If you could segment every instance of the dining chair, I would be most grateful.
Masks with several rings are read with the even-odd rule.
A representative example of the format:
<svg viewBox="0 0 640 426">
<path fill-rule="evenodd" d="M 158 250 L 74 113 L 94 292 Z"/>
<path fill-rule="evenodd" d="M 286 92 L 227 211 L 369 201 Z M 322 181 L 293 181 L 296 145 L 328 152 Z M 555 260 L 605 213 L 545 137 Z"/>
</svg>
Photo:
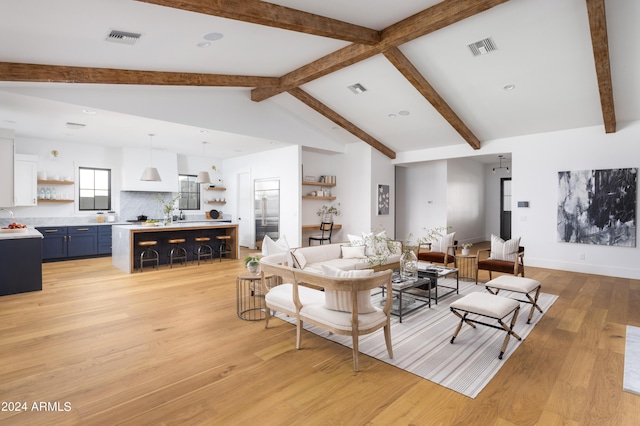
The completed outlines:
<svg viewBox="0 0 640 426">
<path fill-rule="evenodd" d="M 320 225 L 321 234 L 314 235 L 309 237 L 309 245 L 311 245 L 313 241 L 318 241 L 321 246 L 325 241 L 331 242 L 331 238 L 333 226 L 333 222 L 322 222 Z"/>
</svg>

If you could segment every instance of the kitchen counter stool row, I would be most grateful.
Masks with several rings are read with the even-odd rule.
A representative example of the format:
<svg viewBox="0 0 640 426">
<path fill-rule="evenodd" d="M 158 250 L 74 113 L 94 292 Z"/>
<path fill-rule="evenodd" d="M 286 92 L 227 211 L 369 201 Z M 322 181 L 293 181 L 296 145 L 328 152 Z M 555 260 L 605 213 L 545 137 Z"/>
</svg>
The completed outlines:
<svg viewBox="0 0 640 426">
<path fill-rule="evenodd" d="M 185 236 L 181 236 L 179 231 L 168 235 L 160 234 L 163 238 L 157 238 L 158 235 L 151 236 L 144 234 L 139 234 L 133 238 L 140 250 L 136 257 L 139 271 L 143 271 L 145 263 L 151 263 L 154 268 L 158 268 L 160 263 L 168 263 L 171 269 L 174 262 L 178 262 L 186 266 L 189 259 L 188 253 L 192 253 L 191 260 L 195 262 L 199 265 L 201 260 L 212 259 L 217 256 L 221 262 L 222 257 L 232 253 L 227 246 L 227 242 L 231 239 L 231 236 L 224 234 L 220 234 L 221 231 L 217 231 L 218 235 L 210 235 L 213 231 L 203 231 L 195 236 L 191 235 L 192 240 Z M 162 253 L 166 252 L 166 259 L 162 260 Z M 192 230 L 189 234 L 193 234 Z M 211 242 L 213 238 L 214 243 Z"/>
</svg>

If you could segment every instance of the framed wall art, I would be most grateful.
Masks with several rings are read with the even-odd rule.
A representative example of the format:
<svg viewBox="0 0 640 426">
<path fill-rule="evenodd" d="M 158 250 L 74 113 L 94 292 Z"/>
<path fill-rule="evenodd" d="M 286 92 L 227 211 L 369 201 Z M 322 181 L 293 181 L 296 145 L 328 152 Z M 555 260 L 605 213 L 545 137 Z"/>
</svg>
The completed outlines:
<svg viewBox="0 0 640 426">
<path fill-rule="evenodd" d="M 389 213 L 390 198 L 389 189 L 389 185 L 385 185 L 379 184 L 377 194 L 377 215 L 388 215 Z"/>
<path fill-rule="evenodd" d="M 565 171 L 558 173 L 558 182 L 557 229 L 558 241 L 575 243 L 631 247 L 636 247 L 637 168 L 620 169 Z"/>
</svg>

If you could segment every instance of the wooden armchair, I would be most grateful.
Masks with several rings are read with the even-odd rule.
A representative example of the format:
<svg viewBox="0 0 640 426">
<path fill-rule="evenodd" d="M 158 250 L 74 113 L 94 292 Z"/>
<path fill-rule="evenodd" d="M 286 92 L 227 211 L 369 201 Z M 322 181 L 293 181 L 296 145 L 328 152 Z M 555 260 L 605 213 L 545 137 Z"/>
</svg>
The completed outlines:
<svg viewBox="0 0 640 426">
<path fill-rule="evenodd" d="M 481 253 L 486 252 L 491 252 L 491 249 L 482 249 L 477 251 L 478 263 L 477 261 L 478 270 L 485 270 L 489 272 L 489 278 L 492 279 L 492 272 L 497 272 L 509 274 L 516 276 L 521 275 L 520 276 L 524 277 L 524 247 L 519 245 L 515 260 L 516 261 L 510 261 L 490 259 L 483 256 L 481 257 Z M 478 274 L 476 270 L 476 285 L 478 281 Z"/>
<path fill-rule="evenodd" d="M 417 256 L 418 260 L 423 261 L 434 263 L 442 264 L 446 266 L 450 263 L 455 263 L 455 252 L 457 248 L 458 242 L 456 239 L 451 246 L 448 246 L 445 252 L 431 251 L 431 247 L 432 243 L 424 243 L 419 245 Z"/>
</svg>

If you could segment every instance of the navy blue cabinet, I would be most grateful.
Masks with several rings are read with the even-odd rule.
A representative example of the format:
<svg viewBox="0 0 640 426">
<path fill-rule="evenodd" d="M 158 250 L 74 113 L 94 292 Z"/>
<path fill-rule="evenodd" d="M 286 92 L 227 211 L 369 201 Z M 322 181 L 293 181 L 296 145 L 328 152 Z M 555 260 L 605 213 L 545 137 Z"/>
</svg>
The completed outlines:
<svg viewBox="0 0 640 426">
<path fill-rule="evenodd" d="M 42 233 L 43 237 L 42 244 L 42 259 L 54 259 L 67 257 L 67 227 L 38 227 L 37 230 Z"/>
<path fill-rule="evenodd" d="M 42 260 L 62 259 L 70 257 L 96 256 L 99 252 L 98 247 L 98 230 L 99 226 L 72 226 L 70 227 L 39 227 L 36 229 L 43 234 L 44 238 L 42 241 Z M 109 229 L 108 233 L 110 234 L 111 226 L 104 226 Z M 111 245 L 109 241 L 109 254 Z"/>
<path fill-rule="evenodd" d="M 112 225 L 102 225 L 97 227 L 98 229 L 98 254 L 112 254 Z"/>
<path fill-rule="evenodd" d="M 72 257 L 96 255 L 98 252 L 98 237 L 97 226 L 75 226 L 73 227 L 68 227 L 68 231 L 67 233 L 68 237 L 67 256 Z"/>
<path fill-rule="evenodd" d="M 0 296 L 19 293 L 42 290 L 42 280 L 41 251 L 43 239 L 38 238 L 22 238 L 18 239 L 4 239 L 0 240 Z"/>
</svg>

